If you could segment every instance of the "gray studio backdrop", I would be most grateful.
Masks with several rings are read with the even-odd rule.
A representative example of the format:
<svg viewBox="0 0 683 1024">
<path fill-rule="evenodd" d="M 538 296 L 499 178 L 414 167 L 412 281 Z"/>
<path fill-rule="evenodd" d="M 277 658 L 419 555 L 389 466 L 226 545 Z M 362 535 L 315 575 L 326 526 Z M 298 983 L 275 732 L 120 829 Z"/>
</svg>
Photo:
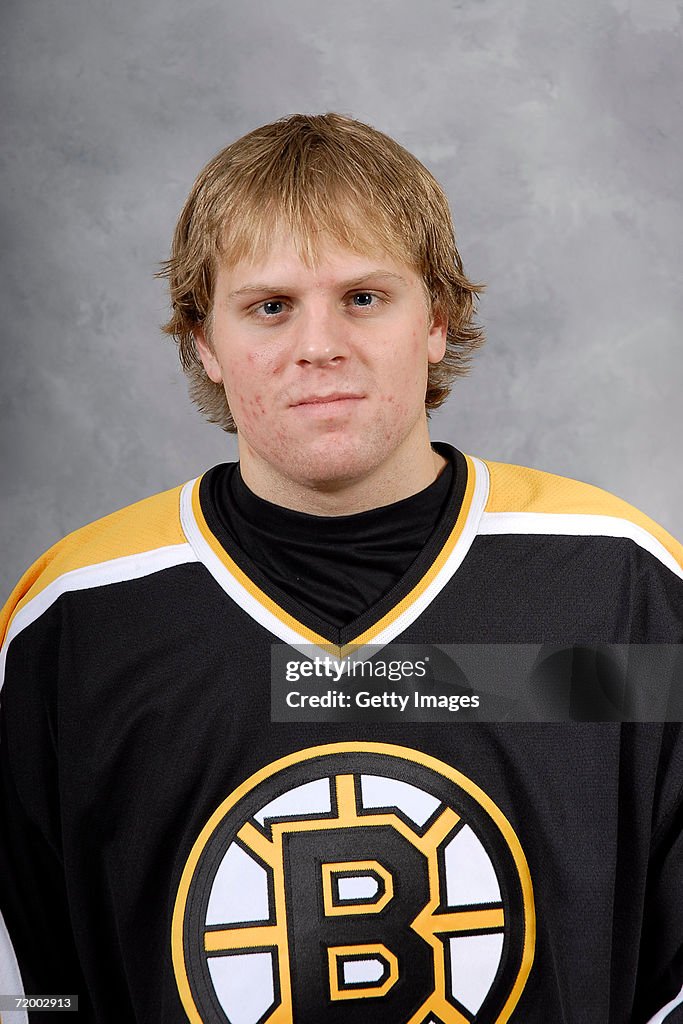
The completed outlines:
<svg viewBox="0 0 683 1024">
<path fill-rule="evenodd" d="M 62 534 L 128 503 L 178 483 L 235 454 L 231 439 L 203 422 L 188 402 L 173 346 L 157 329 L 166 314 L 165 287 L 152 276 L 166 254 L 176 217 L 197 171 L 218 149 L 253 127 L 289 112 L 336 110 L 356 116 L 395 136 L 433 171 L 450 196 L 466 271 L 489 286 L 480 310 L 490 338 L 468 381 L 458 384 L 447 408 L 433 418 L 433 434 L 475 454 L 572 475 L 615 491 L 683 537 L 681 279 L 681 91 L 683 80 L 681 5 L 673 0 L 422 0 L 345 1 L 171 0 L 2 0 L 0 21 L 3 108 L 2 199 L 2 597 L 27 565 Z"/>
</svg>

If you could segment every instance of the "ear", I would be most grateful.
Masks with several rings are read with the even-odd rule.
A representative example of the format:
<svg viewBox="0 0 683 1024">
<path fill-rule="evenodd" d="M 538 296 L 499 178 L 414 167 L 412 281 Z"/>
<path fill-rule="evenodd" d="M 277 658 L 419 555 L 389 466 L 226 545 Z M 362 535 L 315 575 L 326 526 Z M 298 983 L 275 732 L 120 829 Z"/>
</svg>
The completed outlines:
<svg viewBox="0 0 683 1024">
<path fill-rule="evenodd" d="M 448 320 L 438 309 L 433 312 L 428 337 L 428 362 L 434 364 L 440 362 L 445 355 L 448 326 Z"/>
<path fill-rule="evenodd" d="M 219 384 L 223 383 L 222 371 L 214 350 L 208 340 L 203 326 L 197 325 L 193 331 L 196 348 L 201 360 L 207 375 L 212 382 Z"/>
</svg>

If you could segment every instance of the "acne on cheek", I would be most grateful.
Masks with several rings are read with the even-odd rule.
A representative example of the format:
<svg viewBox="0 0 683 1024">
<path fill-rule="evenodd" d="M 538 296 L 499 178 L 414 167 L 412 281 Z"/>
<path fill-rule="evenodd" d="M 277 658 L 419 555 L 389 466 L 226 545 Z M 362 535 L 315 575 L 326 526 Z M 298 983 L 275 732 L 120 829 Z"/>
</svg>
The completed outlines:
<svg viewBox="0 0 683 1024">
<path fill-rule="evenodd" d="M 224 378 L 224 388 L 228 404 L 234 416 L 239 417 L 243 417 L 249 413 L 249 408 L 253 401 L 248 384 L 248 375 L 242 374 L 237 375 L 233 372 L 228 380 Z"/>
<path fill-rule="evenodd" d="M 238 399 L 235 404 L 231 403 L 230 406 L 238 424 L 243 429 L 250 430 L 260 419 L 265 412 L 265 406 L 262 398 L 259 394 L 246 399 Z"/>
<path fill-rule="evenodd" d="M 283 364 L 281 359 L 274 358 L 273 354 L 269 351 L 256 349 L 247 351 L 245 360 L 247 368 L 250 374 L 250 379 L 254 379 L 252 374 L 257 373 L 263 376 L 274 376 L 281 372 L 283 368 Z"/>
</svg>

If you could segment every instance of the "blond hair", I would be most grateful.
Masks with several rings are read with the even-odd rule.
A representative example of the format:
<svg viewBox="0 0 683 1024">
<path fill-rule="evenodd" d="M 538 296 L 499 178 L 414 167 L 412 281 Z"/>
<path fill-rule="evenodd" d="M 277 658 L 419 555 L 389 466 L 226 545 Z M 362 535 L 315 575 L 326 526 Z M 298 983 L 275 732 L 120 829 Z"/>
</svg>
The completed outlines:
<svg viewBox="0 0 683 1024">
<path fill-rule="evenodd" d="M 209 340 L 216 268 L 264 256 L 278 228 L 287 231 L 306 265 L 314 265 L 320 239 L 330 238 L 355 252 L 385 254 L 411 266 L 422 278 L 432 313 L 448 318 L 446 353 L 440 362 L 429 366 L 425 403 L 428 411 L 439 407 L 447 397 L 455 378 L 467 372 L 473 351 L 483 343 L 483 330 L 474 323 L 476 295 L 484 288 L 468 281 L 456 246 L 448 201 L 435 179 L 415 157 L 388 136 L 363 123 L 335 113 L 319 115 L 292 115 L 254 130 L 218 153 L 198 175 L 176 225 L 171 254 L 158 276 L 168 278 L 173 314 L 162 330 L 175 338 L 192 398 L 206 418 L 230 432 L 237 430 L 222 386 L 208 379 L 195 344 L 194 330 L 203 325 Z"/>
</svg>

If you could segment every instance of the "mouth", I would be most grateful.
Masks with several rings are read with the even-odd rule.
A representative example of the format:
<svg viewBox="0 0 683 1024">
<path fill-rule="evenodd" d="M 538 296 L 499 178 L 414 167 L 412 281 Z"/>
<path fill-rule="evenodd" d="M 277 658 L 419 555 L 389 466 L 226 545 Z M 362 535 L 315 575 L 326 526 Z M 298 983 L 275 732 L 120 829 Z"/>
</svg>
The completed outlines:
<svg viewBox="0 0 683 1024">
<path fill-rule="evenodd" d="M 292 408 L 303 409 L 309 408 L 313 410 L 317 409 L 324 410 L 337 406 L 341 408 L 344 404 L 360 401 L 364 396 L 354 393 L 344 393 L 339 392 L 325 395 L 313 395 L 307 396 L 292 403 Z"/>
</svg>

